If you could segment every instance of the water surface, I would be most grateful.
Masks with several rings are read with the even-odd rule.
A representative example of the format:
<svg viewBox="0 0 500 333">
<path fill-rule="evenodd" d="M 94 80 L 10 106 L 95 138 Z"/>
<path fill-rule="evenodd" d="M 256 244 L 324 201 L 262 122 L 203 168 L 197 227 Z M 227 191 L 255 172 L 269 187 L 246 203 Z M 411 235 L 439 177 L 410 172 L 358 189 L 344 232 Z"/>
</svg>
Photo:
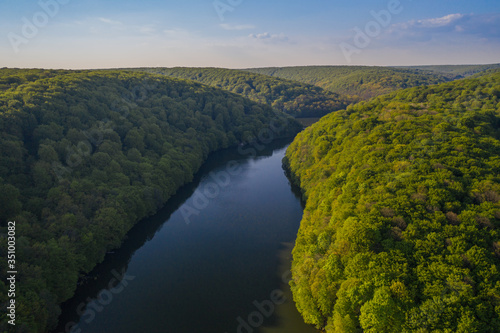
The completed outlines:
<svg viewBox="0 0 500 333">
<path fill-rule="evenodd" d="M 289 289 L 283 278 L 290 265 L 290 255 L 302 215 L 302 208 L 297 191 L 290 184 L 283 171 L 281 162 L 288 142 L 278 142 L 267 147 L 255 157 L 242 155 L 235 149 L 213 154 L 197 175 L 193 183 L 181 189 L 158 214 L 141 222 L 130 231 L 127 239 L 121 248 L 112 253 L 83 281 L 74 298 L 64 304 L 59 327 L 53 332 L 65 332 L 74 323 L 78 323 L 71 331 L 75 333 L 171 333 L 254 333 L 318 333 L 312 328 L 304 324 L 293 303 Z M 116 279 L 124 276 L 121 282 Z"/>
</svg>

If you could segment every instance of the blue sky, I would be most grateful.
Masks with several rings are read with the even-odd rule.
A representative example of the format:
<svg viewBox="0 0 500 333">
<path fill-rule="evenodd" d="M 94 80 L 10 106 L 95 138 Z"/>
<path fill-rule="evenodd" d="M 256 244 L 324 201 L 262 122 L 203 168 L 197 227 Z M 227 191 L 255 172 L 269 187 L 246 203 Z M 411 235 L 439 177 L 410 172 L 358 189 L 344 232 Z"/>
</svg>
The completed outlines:
<svg viewBox="0 0 500 333">
<path fill-rule="evenodd" d="M 234 68 L 303 65 L 408 65 L 435 64 L 500 63 L 500 1 L 496 0 L 372 0 L 310 0 L 306 1 L 282 0 L 144 0 L 140 1 L 124 0 L 3 0 L 0 4 L 0 67 L 97 68 L 154 66 L 210 66 Z"/>
</svg>

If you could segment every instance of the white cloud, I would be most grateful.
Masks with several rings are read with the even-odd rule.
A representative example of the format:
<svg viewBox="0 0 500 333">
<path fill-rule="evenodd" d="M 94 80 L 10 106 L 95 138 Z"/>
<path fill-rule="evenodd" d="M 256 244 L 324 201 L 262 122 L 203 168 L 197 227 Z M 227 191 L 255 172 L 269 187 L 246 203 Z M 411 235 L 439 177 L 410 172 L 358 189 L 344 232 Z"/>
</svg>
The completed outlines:
<svg viewBox="0 0 500 333">
<path fill-rule="evenodd" d="M 220 27 L 226 30 L 249 30 L 257 28 L 253 25 L 234 25 L 223 23 L 225 24 L 220 24 Z"/>
<path fill-rule="evenodd" d="M 407 23 L 393 25 L 393 29 L 398 28 L 402 30 L 414 31 L 439 32 L 452 32 L 476 34 L 480 34 L 491 37 L 492 36 L 500 36 L 500 29 L 497 28 L 500 26 L 500 14 L 484 14 L 480 15 L 472 14 L 452 14 L 439 18 L 428 19 L 405 22 Z"/>
<path fill-rule="evenodd" d="M 256 34 L 250 34 L 249 36 L 250 38 L 263 39 L 267 39 L 271 38 L 271 36 L 267 31 L 266 33 Z"/>
<path fill-rule="evenodd" d="M 98 20 L 104 23 L 112 25 L 122 25 L 122 22 L 113 20 L 107 18 L 99 17 Z"/>
<path fill-rule="evenodd" d="M 188 31 L 184 29 L 178 28 L 172 28 L 174 29 L 169 29 L 163 30 L 163 33 L 168 37 L 172 39 L 183 39 L 192 38 L 192 34 Z"/>
<path fill-rule="evenodd" d="M 464 17 L 465 15 L 456 13 L 458 14 L 451 14 L 438 18 L 425 19 L 421 20 L 412 21 L 414 26 L 419 26 L 427 28 L 431 28 L 447 26 Z"/>
<path fill-rule="evenodd" d="M 456 27 L 460 25 L 461 29 L 464 29 L 462 25 L 468 18 L 468 16 L 463 14 L 451 14 L 442 17 L 414 20 L 401 23 L 397 23 L 390 26 L 386 32 L 386 35 L 393 39 L 406 39 L 415 41 L 416 40 L 423 41 L 432 39 L 433 34 L 458 31 Z"/>
<path fill-rule="evenodd" d="M 265 33 L 255 34 L 251 34 L 247 37 L 254 39 L 272 42 L 288 42 L 289 38 L 284 34 L 283 33 L 279 34 L 271 34 L 268 32 L 263 32 Z"/>
<path fill-rule="evenodd" d="M 157 30 L 154 26 L 150 25 L 145 25 L 147 26 L 139 26 L 138 29 L 140 33 L 145 34 L 153 34 L 157 32 Z"/>
<path fill-rule="evenodd" d="M 394 24 L 387 29 L 379 38 L 387 44 L 395 44 L 421 42 L 441 42 L 446 43 L 451 40 L 456 40 L 468 36 L 480 39 L 484 38 L 488 40 L 500 38 L 500 13 L 492 14 L 452 14 L 437 18 L 415 20 Z"/>
</svg>

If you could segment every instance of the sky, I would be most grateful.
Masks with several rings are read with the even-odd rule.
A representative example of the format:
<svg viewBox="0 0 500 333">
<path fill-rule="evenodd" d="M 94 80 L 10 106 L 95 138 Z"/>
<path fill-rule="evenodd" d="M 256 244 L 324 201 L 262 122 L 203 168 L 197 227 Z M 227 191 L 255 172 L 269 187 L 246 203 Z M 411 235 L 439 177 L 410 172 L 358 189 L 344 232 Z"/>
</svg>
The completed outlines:
<svg viewBox="0 0 500 333">
<path fill-rule="evenodd" d="M 380 65 L 384 66 L 500 63 L 500 1 L 495 0 L 284 0 L 21 0 L 0 0 L 0 67 L 88 69 L 92 68 L 169 67 L 177 66 L 242 68 L 280 66 L 329 65 Z"/>
</svg>

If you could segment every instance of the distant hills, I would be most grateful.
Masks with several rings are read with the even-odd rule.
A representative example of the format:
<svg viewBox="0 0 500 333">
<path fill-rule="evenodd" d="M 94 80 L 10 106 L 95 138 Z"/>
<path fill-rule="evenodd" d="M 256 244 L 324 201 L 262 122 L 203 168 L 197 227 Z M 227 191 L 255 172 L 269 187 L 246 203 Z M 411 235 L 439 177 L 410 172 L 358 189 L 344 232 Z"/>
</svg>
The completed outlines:
<svg viewBox="0 0 500 333">
<path fill-rule="evenodd" d="M 347 66 L 305 66 L 303 67 L 277 67 L 245 69 L 246 71 L 300 82 L 314 85 L 322 88 L 326 90 L 358 100 L 366 100 L 376 96 L 402 89 L 409 88 L 416 86 L 436 84 L 451 80 L 447 77 L 439 73 L 435 73 L 418 69 L 402 69 L 387 67 Z"/>
<path fill-rule="evenodd" d="M 294 180 L 302 189 L 307 202 L 294 253 L 292 289 L 297 306 L 307 322 L 330 332 L 500 332 L 500 243 L 498 232 L 500 225 L 500 118 L 500 65 L 386 67 L 340 66 L 289 67 L 240 70 L 209 68 L 146 68 L 86 71 L 0 68 L 0 234 L 6 235 L 6 221 L 16 221 L 19 278 L 17 294 L 19 331 L 45 333 L 58 322 L 59 304 L 73 295 L 80 274 L 88 273 L 110 249 L 118 247 L 135 222 L 156 212 L 182 185 L 189 182 L 210 153 L 227 147 L 255 143 L 260 133 L 277 124 L 274 138 L 295 136 L 303 127 L 292 117 L 322 117 L 321 121 L 299 134 L 288 150 L 285 161 Z M 5 260 L 0 275 L 0 289 L 6 291 Z M 7 332 L 5 318 L 0 321 L 0 331 Z M 6 237 L 0 237 L 1 248 L 6 248 Z M 7 301 L 6 292 L 1 293 L 0 304 Z"/>
<path fill-rule="evenodd" d="M 344 108 L 353 103 L 403 89 L 420 86 L 437 84 L 462 78 L 468 76 L 486 74 L 500 69 L 500 64 L 484 65 L 385 67 L 369 66 L 313 66 L 254 68 L 241 70 L 217 68 L 188 68 L 184 67 L 168 68 L 141 68 L 133 70 L 164 75 L 196 81 L 206 85 L 220 88 L 243 96 L 257 102 L 267 104 L 278 110 L 296 117 L 318 117 Z"/>
<path fill-rule="evenodd" d="M 394 67 L 397 68 L 413 70 L 421 70 L 438 74 L 443 75 L 451 79 L 458 79 L 474 75 L 479 73 L 500 70 L 500 64 L 490 64 L 486 65 L 443 65 L 421 66 L 410 66 Z"/>
<path fill-rule="evenodd" d="M 326 91 L 321 88 L 309 84 L 238 70 L 215 68 L 179 68 L 142 68 L 133 70 L 191 80 L 214 87 L 223 89 L 250 99 L 256 102 L 266 104 L 277 110 L 296 117 L 320 117 L 332 112 L 345 108 L 355 100 L 351 98 L 334 92 Z"/>
</svg>

